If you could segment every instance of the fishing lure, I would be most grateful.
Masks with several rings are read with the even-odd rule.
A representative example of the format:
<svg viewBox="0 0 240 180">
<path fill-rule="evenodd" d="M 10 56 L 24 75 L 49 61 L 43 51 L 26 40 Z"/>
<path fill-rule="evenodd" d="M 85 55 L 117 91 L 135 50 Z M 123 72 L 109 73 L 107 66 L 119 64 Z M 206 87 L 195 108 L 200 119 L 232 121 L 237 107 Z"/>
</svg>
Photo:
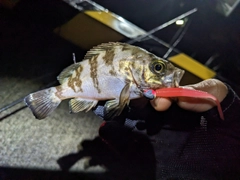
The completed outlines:
<svg viewBox="0 0 240 180">
<path fill-rule="evenodd" d="M 145 90 L 143 94 L 144 94 L 144 96 L 150 99 L 153 99 L 157 97 L 163 97 L 167 98 L 172 97 L 188 97 L 199 98 L 210 99 L 214 101 L 216 103 L 220 118 L 224 121 L 224 117 L 223 113 L 219 100 L 214 96 L 204 91 L 197 90 L 193 89 L 179 88 L 162 88 L 160 89 L 153 90 L 151 89 Z"/>
</svg>

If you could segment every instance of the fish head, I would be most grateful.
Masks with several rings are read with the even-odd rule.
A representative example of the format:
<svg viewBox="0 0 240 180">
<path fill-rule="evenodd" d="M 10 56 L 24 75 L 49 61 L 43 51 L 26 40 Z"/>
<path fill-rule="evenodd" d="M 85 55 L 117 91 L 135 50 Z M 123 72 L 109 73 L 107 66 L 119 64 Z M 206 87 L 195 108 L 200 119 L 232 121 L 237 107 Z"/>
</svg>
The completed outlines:
<svg viewBox="0 0 240 180">
<path fill-rule="evenodd" d="M 152 89 L 156 89 L 168 87 L 178 87 L 179 85 L 179 83 L 184 73 L 184 70 L 178 68 L 173 65 L 173 64 L 166 60 L 156 57 L 149 61 L 148 65 L 144 66 L 143 76 L 141 77 L 144 77 L 144 81 L 142 81 L 142 87 L 146 87 Z"/>
</svg>

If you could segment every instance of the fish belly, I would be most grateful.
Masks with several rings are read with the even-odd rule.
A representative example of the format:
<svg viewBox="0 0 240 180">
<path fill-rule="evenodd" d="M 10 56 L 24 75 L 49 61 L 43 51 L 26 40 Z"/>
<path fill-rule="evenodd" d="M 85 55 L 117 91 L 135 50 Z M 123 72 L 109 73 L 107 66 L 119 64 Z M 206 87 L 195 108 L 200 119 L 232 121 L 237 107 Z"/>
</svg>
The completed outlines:
<svg viewBox="0 0 240 180">
<path fill-rule="evenodd" d="M 60 85 L 58 89 L 60 89 L 59 94 L 61 97 L 61 99 L 80 98 L 86 99 L 101 100 L 115 99 L 119 97 L 121 91 L 125 85 L 126 84 L 119 79 L 117 78 L 101 77 L 103 78 L 99 78 L 99 83 L 98 88 L 94 87 L 94 83 L 92 82 L 91 78 L 83 78 L 81 88 L 75 85 L 75 88 L 72 88 L 72 87 L 68 85 L 68 82 L 64 83 L 65 84 Z"/>
</svg>

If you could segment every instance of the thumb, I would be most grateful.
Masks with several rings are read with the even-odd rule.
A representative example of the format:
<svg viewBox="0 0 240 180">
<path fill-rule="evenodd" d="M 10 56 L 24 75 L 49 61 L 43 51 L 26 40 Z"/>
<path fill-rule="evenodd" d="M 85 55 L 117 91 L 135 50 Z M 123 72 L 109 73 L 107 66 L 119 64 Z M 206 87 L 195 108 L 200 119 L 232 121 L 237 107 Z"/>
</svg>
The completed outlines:
<svg viewBox="0 0 240 180">
<path fill-rule="evenodd" d="M 194 89 L 204 91 L 209 93 L 216 97 L 219 101 L 220 102 L 225 98 L 228 92 L 228 89 L 226 85 L 222 82 L 216 79 L 208 79 L 192 85 L 184 86 L 182 87 L 185 88 Z M 217 105 L 212 101 L 208 99 L 192 98 L 183 97 L 179 97 L 178 100 L 178 105 L 182 108 L 188 110 L 199 112 L 203 112 L 208 110 Z"/>
<path fill-rule="evenodd" d="M 172 102 L 171 101 L 169 98 L 162 98 L 158 97 L 160 98 L 156 98 L 150 101 L 151 104 L 155 110 L 160 111 L 164 111 L 168 109 L 171 105 Z"/>
</svg>

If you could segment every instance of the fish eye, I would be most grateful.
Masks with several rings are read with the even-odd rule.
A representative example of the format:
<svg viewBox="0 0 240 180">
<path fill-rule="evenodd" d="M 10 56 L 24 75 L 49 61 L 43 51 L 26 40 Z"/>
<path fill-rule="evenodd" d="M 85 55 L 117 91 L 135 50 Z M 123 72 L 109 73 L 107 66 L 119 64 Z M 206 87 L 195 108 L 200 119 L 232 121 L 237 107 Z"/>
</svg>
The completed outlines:
<svg viewBox="0 0 240 180">
<path fill-rule="evenodd" d="M 156 64 L 154 67 L 155 72 L 161 72 L 162 68 L 163 68 L 162 64 Z"/>
<path fill-rule="evenodd" d="M 164 72 L 165 68 L 165 63 L 164 62 L 160 60 L 157 60 L 152 63 L 150 68 L 153 73 L 162 74 Z"/>
</svg>

